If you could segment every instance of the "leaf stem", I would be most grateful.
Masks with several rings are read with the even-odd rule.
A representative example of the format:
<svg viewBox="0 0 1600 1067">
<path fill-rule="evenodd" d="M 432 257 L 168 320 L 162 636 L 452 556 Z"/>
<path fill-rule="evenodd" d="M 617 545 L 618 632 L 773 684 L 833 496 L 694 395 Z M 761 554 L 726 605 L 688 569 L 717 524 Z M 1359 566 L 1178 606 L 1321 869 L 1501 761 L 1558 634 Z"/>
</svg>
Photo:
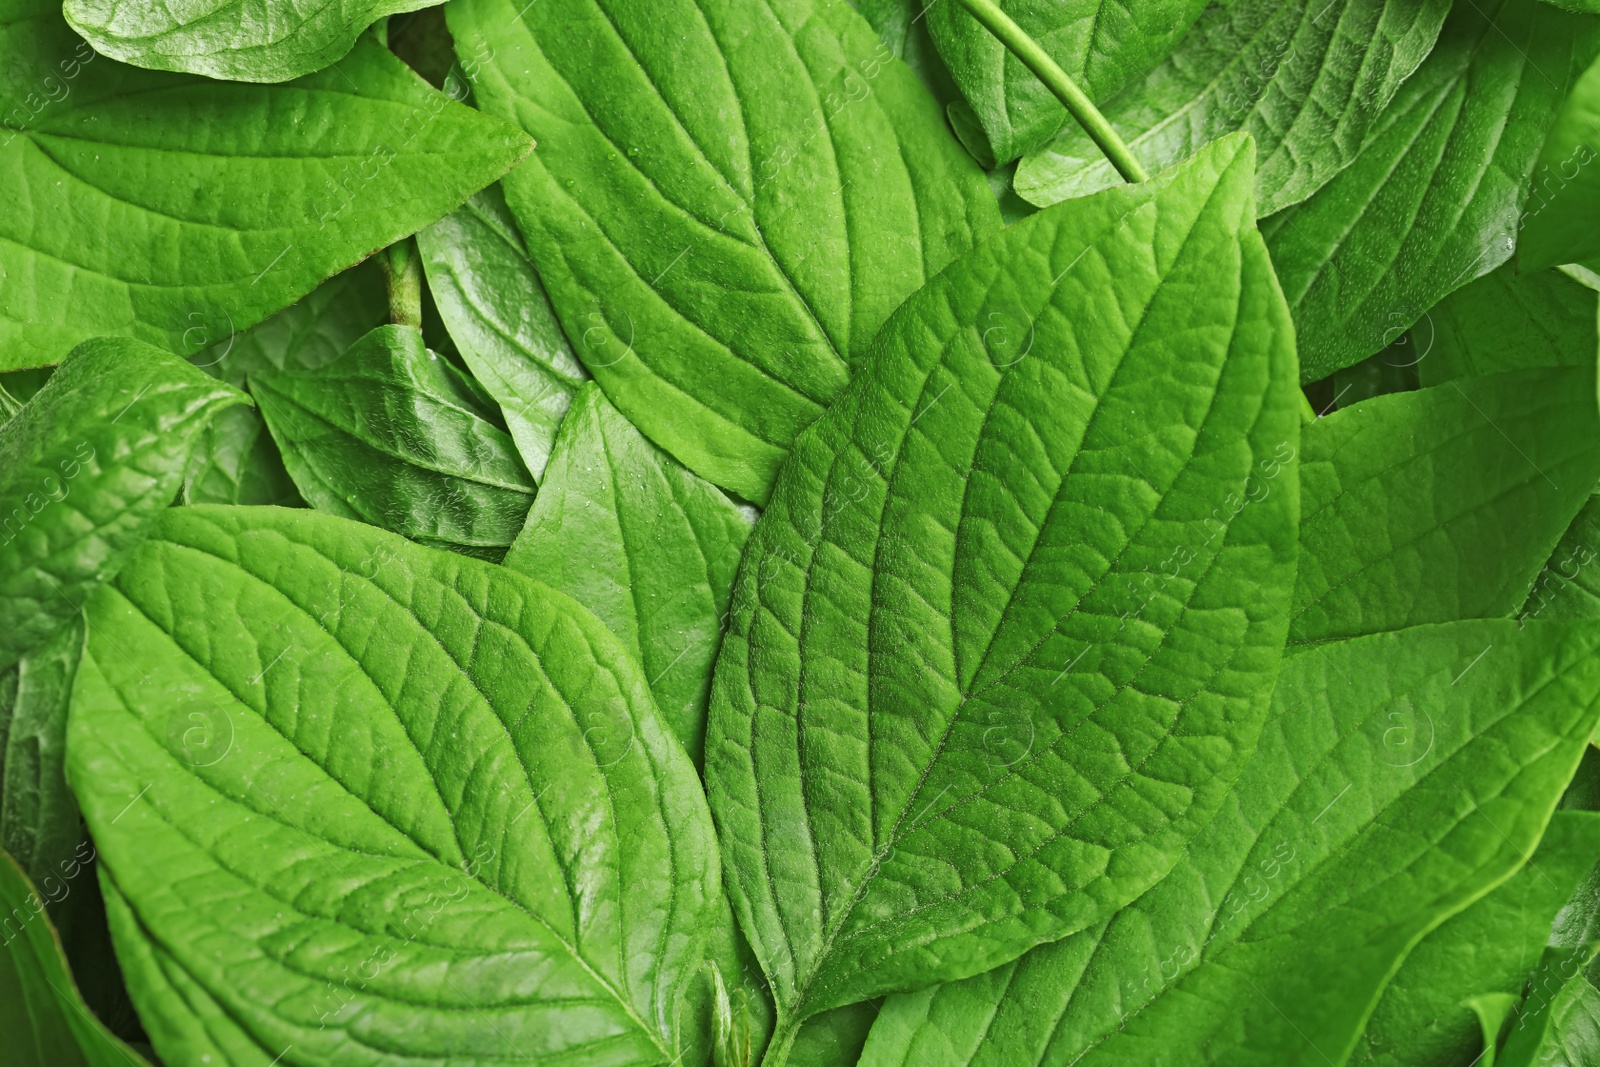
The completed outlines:
<svg viewBox="0 0 1600 1067">
<path fill-rule="evenodd" d="M 1149 174 L 1085 93 L 1036 41 L 991 0 L 958 0 L 962 5 L 1032 71 L 1060 101 L 1083 128 L 1126 181 L 1141 182 L 1148 179 Z"/>
<path fill-rule="evenodd" d="M 420 328 L 422 323 L 421 312 L 422 278 L 419 254 L 413 239 L 407 238 L 383 250 L 378 257 L 387 281 L 390 321 L 394 324 Z"/>
</svg>

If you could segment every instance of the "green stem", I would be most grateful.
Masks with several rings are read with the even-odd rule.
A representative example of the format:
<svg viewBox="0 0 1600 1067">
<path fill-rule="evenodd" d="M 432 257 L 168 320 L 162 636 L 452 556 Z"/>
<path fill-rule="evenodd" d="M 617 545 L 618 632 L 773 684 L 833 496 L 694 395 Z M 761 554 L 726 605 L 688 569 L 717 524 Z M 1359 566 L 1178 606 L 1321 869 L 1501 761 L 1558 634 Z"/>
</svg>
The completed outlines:
<svg viewBox="0 0 1600 1067">
<path fill-rule="evenodd" d="M 799 1030 L 799 1023 L 787 1018 L 780 1018 L 777 1022 L 772 1036 L 761 1060 L 761 1067 L 785 1067 Z"/>
<path fill-rule="evenodd" d="M 1148 180 L 1148 173 L 1084 92 L 1044 49 L 991 0 L 958 0 L 964 7 L 1030 69 L 1060 101 L 1083 128 L 1125 180 L 1133 183 Z"/>
<path fill-rule="evenodd" d="M 386 277 L 389 301 L 390 320 L 394 324 L 421 328 L 422 275 L 419 254 L 413 240 L 408 238 L 383 250 L 378 257 Z"/>
</svg>

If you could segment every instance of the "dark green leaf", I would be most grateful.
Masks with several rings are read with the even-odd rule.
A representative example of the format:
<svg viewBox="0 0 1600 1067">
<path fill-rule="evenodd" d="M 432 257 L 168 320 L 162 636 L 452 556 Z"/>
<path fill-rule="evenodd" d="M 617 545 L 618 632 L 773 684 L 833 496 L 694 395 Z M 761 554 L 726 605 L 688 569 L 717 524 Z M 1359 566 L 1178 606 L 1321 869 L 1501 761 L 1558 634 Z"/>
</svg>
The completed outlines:
<svg viewBox="0 0 1600 1067">
<path fill-rule="evenodd" d="M 1206 0 L 1001 0 L 999 5 L 1096 100 L 1104 100 L 1154 67 L 1182 39 L 1206 5 Z M 926 16 L 933 39 L 982 128 L 994 163 L 1004 164 L 1045 143 L 1068 119 L 1065 109 L 1045 86 L 956 0 L 932 3 L 915 4 Z"/>
<path fill-rule="evenodd" d="M 1600 854 L 1600 812 L 1557 811 L 1531 859 L 1513 877 L 1441 925 L 1418 944 L 1385 988 L 1350 1063 L 1354 1067 L 1449 1067 L 1470 1064 L 1483 1049 L 1483 1026 L 1469 1003 L 1485 997 L 1517 998 L 1542 954 L 1557 913 L 1577 889 L 1594 892 L 1590 875 Z"/>
<path fill-rule="evenodd" d="M 90 589 L 108 578 L 145 536 L 147 523 L 169 505 L 177 495 L 192 446 L 218 411 L 248 401 L 242 393 L 164 352 L 132 339 L 107 338 L 81 344 L 18 415 L 0 427 L 0 666 L 9 666 L 75 616 Z"/>
<path fill-rule="evenodd" d="M 719 644 L 741 554 L 754 517 L 652 445 L 609 404 L 593 383 L 584 386 L 563 424 L 544 484 L 504 564 L 570 595 L 605 623 L 642 666 L 661 713 L 697 764 L 701 761 L 712 667 Z"/>
<path fill-rule="evenodd" d="M 0 710 L 0 845 L 44 892 L 51 904 L 57 901 L 56 888 L 85 840 L 77 807 L 65 778 L 66 721 L 70 694 L 84 638 L 82 626 L 76 623 L 64 627 L 42 646 L 25 655 L 12 669 L 14 681 L 11 698 Z"/>
<path fill-rule="evenodd" d="M 1590 496 L 1564 534 L 1533 583 L 1521 612 L 1524 617 L 1552 619 L 1600 619 L 1600 568 L 1593 565 L 1600 554 L 1600 498 Z"/>
<path fill-rule="evenodd" d="M 431 292 L 466 365 L 498 403 L 527 468 L 537 479 L 542 477 L 559 426 L 576 389 L 587 376 L 569 346 L 497 186 L 489 188 L 416 237 Z"/>
<path fill-rule="evenodd" d="M 1227 801 L 1167 879 L 1108 923 L 1031 952 L 1011 967 L 927 992 L 890 999 L 863 1055 L 863 1067 L 1026 1067 L 1072 1063 L 1082 1067 L 1146 1066 L 1295 1067 L 1344 1063 L 1391 972 L 1419 938 L 1523 867 L 1600 719 L 1600 627 L 1473 620 L 1370 636 L 1299 651 L 1285 659 L 1267 728 Z"/>
<path fill-rule="evenodd" d="M 389 529 L 423 543 L 498 559 L 520 530 L 533 499 L 534 485 L 508 434 L 491 423 L 451 366 L 424 347 L 420 332 L 407 326 L 383 326 L 371 331 L 339 359 L 314 370 L 255 373 L 250 378 L 250 386 L 299 491 L 315 508 Z"/>
<path fill-rule="evenodd" d="M 1485 0 L 1454 6 L 1433 52 L 1393 97 L 1352 162 L 1308 200 L 1264 220 L 1261 226 L 1295 319 L 1303 381 L 1314 381 L 1383 349 L 1448 294 L 1510 258 L 1534 163 L 1576 64 L 1585 61 L 1593 46 L 1596 25 L 1537 0 Z"/>
<path fill-rule="evenodd" d="M 69 738 L 70 771 L 99 850 L 118 953 L 155 1048 L 170 1063 L 338 1064 L 392 1062 L 473 1067 L 510 1061 L 667 1065 L 677 1053 L 679 993 L 696 971 L 721 898 L 713 826 L 692 766 L 655 709 L 641 671 L 607 629 L 568 597 L 497 566 L 412 545 L 388 533 L 306 510 L 200 507 L 168 510 L 158 534 L 90 604 L 91 634 L 74 693 Z"/>
<path fill-rule="evenodd" d="M 114 1036 L 89 1012 L 71 977 L 57 934 L 45 912 L 44 903 L 10 855 L 0 852 L 0 935 L 0 1032 L 5 1038 L 5 1061 L 9 1067 L 146 1067 L 145 1061 Z"/>
<path fill-rule="evenodd" d="M 1451 382 L 1428 389 L 1380 397 L 1324 417 L 1303 431 L 1300 476 L 1303 493 L 1299 566 L 1291 612 L 1290 643 L 1313 642 L 1454 619 L 1510 616 L 1521 607 L 1531 583 L 1600 478 L 1600 416 L 1593 367 L 1518 371 Z"/>
<path fill-rule="evenodd" d="M 1208 141 L 1235 130 L 1248 130 L 1256 139 L 1260 156 L 1257 175 L 1258 212 L 1266 215 L 1305 199 L 1352 161 L 1378 114 L 1432 48 L 1450 6 L 1448 0 L 1240 0 L 1211 6 L 1172 55 L 1154 71 L 1106 104 L 1105 114 L 1142 163 L 1153 170 L 1183 160 Z M 1052 143 L 1025 158 L 1018 168 L 1017 189 L 1025 199 L 1042 206 L 1116 184 L 1122 180 L 1082 129 L 1070 122 Z"/>
<path fill-rule="evenodd" d="M 378 44 L 365 39 L 336 67 L 285 86 L 252 86 L 131 68 L 99 56 L 67 26 L 51 0 L 0 0 L 0 181 L 16 194 L 0 216 L 0 368 L 55 363 L 84 338 L 124 333 L 186 355 L 261 321 L 367 255 L 440 217 L 509 168 L 530 147 L 523 133 L 435 93 Z"/>
<path fill-rule="evenodd" d="M 1595 63 L 1577 80 L 1556 118 L 1532 176 L 1532 192 L 1526 204 L 1517 250 L 1518 266 L 1526 270 L 1600 258 L 1600 238 L 1596 234 L 1600 219 L 1594 203 L 1600 183 L 1595 164 L 1600 146 L 1600 62 Z"/>
<path fill-rule="evenodd" d="M 1409 332 L 1417 371 L 1424 385 L 1434 385 L 1454 379 L 1534 367 L 1587 367 L 1595 365 L 1600 348 L 1596 327 L 1597 296 L 1594 290 L 1559 269 L 1521 276 L 1508 264 L 1445 298 Z"/>
<path fill-rule="evenodd" d="M 887 315 L 937 271 L 1000 225 L 984 176 L 952 139 L 934 102 L 860 15 L 836 0 L 668 0 L 648 5 L 611 0 L 466 0 L 449 8 L 450 24 L 481 107 L 518 122 L 540 142 L 540 150 L 504 181 L 506 195 L 560 319 L 580 358 L 624 416 L 697 474 L 752 501 L 763 502 L 792 440 L 839 394 Z"/>
<path fill-rule="evenodd" d="M 142 67 L 247 82 L 282 82 L 323 69 L 344 58 L 364 29 L 382 17 L 427 6 L 433 0 L 370 0 L 314 6 L 279 0 L 251 3 L 244 0 L 215 0 L 202 6 L 156 3 L 149 0 L 65 0 L 64 10 L 68 23 L 103 55 Z"/>
<path fill-rule="evenodd" d="M 806 1015 L 882 993 L 982 971 L 1097 921 L 1159 880 L 1221 798 L 1264 713 L 1285 633 L 1279 601 L 1291 590 L 1298 496 L 1294 471 L 1277 461 L 1298 442 L 1291 326 L 1254 224 L 1251 142 L 1231 136 L 1154 181 L 1107 191 L 1035 214 L 960 259 L 893 315 L 850 389 L 797 444 L 747 549 L 715 681 L 705 767 L 740 922 L 768 973 L 781 1014 L 775 1049 Z"/>
</svg>

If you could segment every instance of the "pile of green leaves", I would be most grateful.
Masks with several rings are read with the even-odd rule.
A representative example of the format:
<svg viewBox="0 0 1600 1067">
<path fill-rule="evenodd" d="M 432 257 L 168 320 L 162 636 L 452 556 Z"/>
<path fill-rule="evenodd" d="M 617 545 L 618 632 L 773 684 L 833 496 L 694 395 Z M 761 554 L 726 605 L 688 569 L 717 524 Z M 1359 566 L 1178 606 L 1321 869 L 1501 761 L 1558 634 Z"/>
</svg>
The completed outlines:
<svg viewBox="0 0 1600 1067">
<path fill-rule="evenodd" d="M 934 1067 L 1600 1064 L 1600 15 L 1575 0 L 448 0 L 302 5 L 284 0 L 0 0 L 0 894 L 0 1059 L 8 1065 Z"/>
</svg>

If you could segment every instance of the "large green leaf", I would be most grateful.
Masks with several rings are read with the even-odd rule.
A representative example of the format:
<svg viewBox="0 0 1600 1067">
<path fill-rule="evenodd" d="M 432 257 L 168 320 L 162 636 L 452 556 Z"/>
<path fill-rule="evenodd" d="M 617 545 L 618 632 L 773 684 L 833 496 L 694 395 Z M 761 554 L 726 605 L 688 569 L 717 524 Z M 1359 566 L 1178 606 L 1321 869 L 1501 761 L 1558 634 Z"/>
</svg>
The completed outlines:
<svg viewBox="0 0 1600 1067">
<path fill-rule="evenodd" d="M 1600 812 L 1557 811 L 1531 859 L 1513 877 L 1434 930 L 1414 948 L 1384 990 L 1349 1064 L 1388 1067 L 1465 1067 L 1482 1051 L 1482 1030 L 1470 1002 L 1481 997 L 1517 998 L 1541 955 L 1557 914 L 1575 890 L 1594 891 L 1593 881 L 1585 881 L 1600 856 Z"/>
<path fill-rule="evenodd" d="M 1524 271 L 1600 257 L 1600 214 L 1594 205 L 1600 182 L 1594 165 L 1600 152 L 1600 62 L 1594 64 L 1577 80 L 1555 120 L 1532 177 L 1532 189 L 1526 205 L 1517 250 L 1517 263 Z"/>
<path fill-rule="evenodd" d="M 752 515 L 645 440 L 592 383 L 583 388 L 565 420 L 546 477 L 524 527 L 503 563 L 572 596 L 604 622 L 642 665 L 661 713 L 698 765 L 701 759 L 712 667 L 720 642 L 740 556 L 752 526 Z"/>
<path fill-rule="evenodd" d="M 557 312 L 581 359 L 626 417 L 698 475 L 758 503 L 764 500 L 792 440 L 838 395 L 888 313 L 951 260 L 999 227 L 998 211 L 981 173 L 951 137 L 934 102 L 860 15 L 838 0 L 672 0 L 642 5 L 618 0 L 465 0 L 449 7 L 449 21 L 481 107 L 518 122 L 540 142 L 540 150 L 505 180 L 505 192 Z"/>
<path fill-rule="evenodd" d="M 1510 258 L 1534 163 L 1574 70 L 1591 55 L 1598 24 L 1536 0 L 1485 0 L 1454 6 L 1432 54 L 1399 89 L 1350 164 L 1309 199 L 1264 220 L 1261 226 L 1295 318 L 1303 380 L 1314 381 L 1383 349 L 1449 293 Z"/>
<path fill-rule="evenodd" d="M 11 672 L 4 705 L 0 705 L 0 848 L 7 852 L 53 904 L 62 874 L 70 868 L 84 839 L 78 808 L 65 779 L 66 722 L 71 689 L 84 637 L 83 627 L 76 623 L 63 627 L 42 646 L 23 656 Z"/>
<path fill-rule="evenodd" d="M 10 855 L 0 852 L 0 977 L 0 1033 L 5 1034 L 7 1067 L 145 1067 L 145 1061 L 112 1034 L 91 1014 L 72 979 L 59 938 L 46 913 L 44 902 Z"/>
<path fill-rule="evenodd" d="M 669 1064 L 677 1054 L 679 993 L 698 969 L 709 928 L 722 913 L 713 826 L 692 765 L 654 707 L 643 674 L 614 635 L 568 597 L 501 567 L 413 545 L 379 530 L 306 510 L 203 507 L 170 509 L 157 534 L 90 604 L 91 634 L 75 690 L 69 734 L 70 771 L 98 847 L 119 955 L 156 1050 L 171 1063 L 379 1064 Z"/>
<path fill-rule="evenodd" d="M 1151 69 L 1179 42 L 1206 5 L 1206 0 L 1000 0 L 999 5 L 1031 36 L 1096 100 L 1104 100 Z M 1063 106 L 1026 66 L 955 0 L 938 3 L 918 3 L 913 6 L 926 17 L 933 40 L 981 126 L 986 144 L 973 147 L 986 151 L 995 163 L 1006 163 L 1046 142 L 1069 119 Z"/>
<path fill-rule="evenodd" d="M 433 0 L 356 0 L 347 3 L 314 5 L 287 0 L 209 0 L 187 4 L 156 3 L 151 0 L 65 0 L 64 11 L 68 23 L 103 55 L 146 68 L 248 82 L 282 82 L 329 67 L 347 55 L 363 30 L 382 17 L 428 6 Z"/>
<path fill-rule="evenodd" d="M 89 589 L 109 577 L 145 535 L 147 523 L 174 500 L 193 444 L 219 410 L 248 401 L 242 393 L 166 353 L 134 340 L 109 338 L 81 344 L 19 414 L 0 426 L 0 667 L 7 667 L 78 614 Z"/>
<path fill-rule="evenodd" d="M 995 967 L 1034 945 L 1092 924 L 1160 878 L 1220 799 L 1264 711 L 1285 634 L 1281 608 L 1292 582 L 1298 495 L 1294 469 L 1279 462 L 1298 440 L 1291 325 L 1254 225 L 1251 142 L 1232 136 L 1151 182 L 1114 189 L 1038 213 L 963 257 L 893 315 L 849 391 L 799 440 L 747 549 L 715 681 L 705 767 L 740 922 L 768 973 L 781 1014 L 776 1049 L 802 1018 L 830 1007 Z M 1009 319 L 1008 344 L 986 348 L 982 331 Z"/>
<path fill-rule="evenodd" d="M 1600 342 L 1596 328 L 1597 292 L 1564 272 L 1556 270 L 1521 275 L 1508 263 L 1481 279 L 1456 291 L 1427 313 L 1410 333 L 1417 348 L 1413 356 L 1421 382 L 1426 385 L 1509 370 L 1549 366 L 1591 367 L 1596 363 Z"/>
<path fill-rule="evenodd" d="M 124 333 L 186 355 L 253 325 L 309 292 L 322 280 L 440 217 L 509 168 L 530 147 L 524 134 L 433 91 L 378 44 L 366 39 L 334 68 L 286 86 L 236 85 L 124 66 L 96 54 L 66 25 L 52 0 L 0 0 L 0 185 L 14 191 L 0 224 L 0 368 L 56 363 L 75 345 L 90 337 Z"/>
<path fill-rule="evenodd" d="M 862 1060 L 869 1067 L 1026 1067 L 1043 1063 L 1099 1067 L 1155 1066 L 1292 1067 L 1343 1063 L 1394 968 L 1419 938 L 1512 875 L 1531 854 L 1600 716 L 1600 627 L 1470 620 L 1375 635 L 1298 651 L 1285 659 L 1267 729 L 1224 806 L 1165 881 L 1105 925 L 1035 950 L 1010 967 L 926 992 L 889 999 Z"/>
<path fill-rule="evenodd" d="M 508 434 L 493 423 L 451 365 L 426 349 L 418 329 L 384 325 L 368 333 L 336 361 L 313 370 L 254 373 L 248 380 L 300 493 L 317 509 L 393 530 L 419 542 L 498 559 L 521 528 L 533 499 L 534 485 Z"/>
<path fill-rule="evenodd" d="M 573 394 L 586 376 L 562 331 L 497 186 L 490 188 L 416 236 L 429 286 L 449 333 L 468 367 L 499 404 L 525 464 L 535 478 L 541 477 Z"/>
<path fill-rule="evenodd" d="M 1355 157 L 1370 126 L 1404 81 L 1431 50 L 1450 5 L 1447 0 L 1338 0 L 1308 3 L 1303 0 L 1238 0 L 1211 6 L 1173 54 L 1149 75 L 1106 104 L 1105 114 L 1143 164 L 1153 169 L 1184 159 L 1210 140 L 1234 130 L 1249 130 L 1258 143 L 1257 211 L 1267 215 L 1309 197 Z M 1014 186 L 1024 199 L 1042 206 L 1116 184 L 1122 180 L 1080 126 L 1068 124 L 1051 144 L 1026 157 L 1019 166 Z"/>
<path fill-rule="evenodd" d="M 1312 642 L 1457 619 L 1507 616 L 1516 612 L 1557 542 L 1600 480 L 1600 411 L 1591 367 L 1537 369 L 1455 381 L 1414 392 L 1378 397 L 1320 419 L 1302 433 L 1300 558 L 1291 613 L 1290 643 Z"/>
</svg>

